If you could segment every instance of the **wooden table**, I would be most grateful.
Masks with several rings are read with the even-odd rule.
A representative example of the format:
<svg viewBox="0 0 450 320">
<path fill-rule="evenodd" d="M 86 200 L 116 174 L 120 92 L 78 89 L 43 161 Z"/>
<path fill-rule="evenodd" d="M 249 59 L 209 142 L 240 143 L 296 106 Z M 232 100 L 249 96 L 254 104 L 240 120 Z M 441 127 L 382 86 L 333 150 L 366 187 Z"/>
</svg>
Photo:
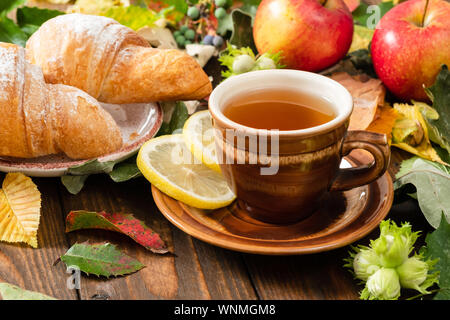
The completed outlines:
<svg viewBox="0 0 450 320">
<path fill-rule="evenodd" d="M 42 193 L 42 216 L 38 234 L 39 248 L 33 249 L 25 245 L 0 243 L 0 281 L 12 283 L 29 290 L 37 291 L 61 299 L 291 299 L 358 299 L 358 292 L 362 289 L 343 266 L 343 259 L 348 256 L 349 247 L 317 254 L 298 256 L 263 256 L 234 252 L 210 245 L 189 236 L 170 224 L 159 211 L 152 198 L 149 182 L 142 177 L 125 183 L 115 183 L 106 175 L 89 176 L 83 191 L 75 196 L 68 193 L 58 179 L 33 179 Z M 141 261 L 147 267 L 136 273 L 123 277 L 107 279 L 82 275 L 80 290 L 72 290 L 67 287 L 69 276 L 63 263 L 53 264 L 73 243 L 87 241 L 95 242 L 107 241 L 116 244 L 129 255 Z M 175 255 L 161 255 L 153 254 L 126 237 L 117 233 L 99 230 L 85 230 L 65 234 L 65 216 L 72 210 L 85 210 L 132 213 L 161 235 Z M 388 216 L 399 222 L 407 220 L 417 229 L 426 228 L 427 224 L 415 203 L 410 201 L 399 205 L 395 205 Z M 399 162 L 407 154 L 395 151 L 391 163 L 391 172 L 395 171 Z M 378 236 L 378 230 L 374 230 L 370 235 L 357 242 L 367 244 L 368 240 Z"/>
</svg>

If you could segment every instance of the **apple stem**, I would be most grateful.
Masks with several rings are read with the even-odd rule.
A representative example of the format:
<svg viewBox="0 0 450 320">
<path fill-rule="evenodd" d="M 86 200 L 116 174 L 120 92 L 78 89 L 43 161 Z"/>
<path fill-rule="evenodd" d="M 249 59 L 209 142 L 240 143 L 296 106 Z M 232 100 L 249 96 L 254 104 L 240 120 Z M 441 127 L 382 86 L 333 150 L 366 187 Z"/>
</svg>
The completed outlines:
<svg viewBox="0 0 450 320">
<path fill-rule="evenodd" d="M 429 3 L 429 0 L 426 0 L 424 11 L 424 13 L 422 19 L 422 24 L 421 24 L 423 28 L 425 25 L 425 20 L 426 16 Z"/>
</svg>

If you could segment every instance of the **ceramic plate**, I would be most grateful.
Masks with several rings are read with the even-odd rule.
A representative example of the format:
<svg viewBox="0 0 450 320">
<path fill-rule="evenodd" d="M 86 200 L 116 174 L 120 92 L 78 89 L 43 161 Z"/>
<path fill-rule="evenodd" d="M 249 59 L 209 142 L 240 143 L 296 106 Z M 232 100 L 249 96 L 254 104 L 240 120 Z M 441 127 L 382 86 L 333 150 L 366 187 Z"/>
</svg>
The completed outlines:
<svg viewBox="0 0 450 320">
<path fill-rule="evenodd" d="M 274 225 L 260 222 L 248 216 L 242 216 L 242 210 L 235 210 L 236 203 L 221 209 L 208 211 L 188 206 L 164 194 L 156 188 L 152 186 L 153 197 L 158 207 L 165 217 L 180 229 L 196 238 L 217 246 L 241 252 L 272 255 L 289 255 L 314 253 L 334 249 L 350 244 L 371 232 L 387 215 L 392 205 L 393 197 L 393 187 L 391 177 L 387 173 L 371 184 L 343 192 L 334 192 L 326 195 L 322 207 L 309 217 L 297 223 L 288 225 Z M 355 159 L 346 158 L 340 167 L 355 166 L 359 161 Z"/>
<path fill-rule="evenodd" d="M 162 111 L 159 105 L 155 103 L 149 103 L 147 104 L 132 104 L 122 105 L 102 104 L 105 109 L 113 116 L 121 130 L 124 143 L 123 147 L 119 150 L 113 153 L 98 158 L 99 162 L 114 161 L 121 161 L 135 154 L 144 143 L 155 135 L 159 129 L 162 123 Z M 54 155 L 31 159 L 0 158 L 0 171 L 7 172 L 21 172 L 29 176 L 36 177 L 56 177 L 64 175 L 70 167 L 83 164 L 89 160 L 76 161 L 61 155 Z"/>
</svg>

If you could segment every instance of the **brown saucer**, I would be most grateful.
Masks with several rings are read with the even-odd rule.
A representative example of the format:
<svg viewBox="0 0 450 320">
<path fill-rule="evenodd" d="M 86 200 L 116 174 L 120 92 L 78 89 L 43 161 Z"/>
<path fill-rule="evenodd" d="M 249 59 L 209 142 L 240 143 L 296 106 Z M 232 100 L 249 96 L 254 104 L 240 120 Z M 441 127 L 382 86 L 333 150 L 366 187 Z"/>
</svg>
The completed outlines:
<svg viewBox="0 0 450 320">
<path fill-rule="evenodd" d="M 217 246 L 232 250 L 250 253 L 272 255 L 291 255 L 321 252 L 345 246 L 352 243 L 370 233 L 387 215 L 391 207 L 393 199 L 393 188 L 391 176 L 387 173 L 369 185 L 342 192 L 334 192 L 327 194 L 321 202 L 324 205 L 308 218 L 294 224 L 284 225 L 274 225 L 261 222 L 253 219 L 243 210 L 239 208 L 236 202 L 225 208 L 209 211 L 188 206 L 164 194 L 152 185 L 152 193 L 156 204 L 166 218 L 176 226 L 193 237 Z M 358 162 L 350 158 L 345 159 L 353 165 Z"/>
</svg>

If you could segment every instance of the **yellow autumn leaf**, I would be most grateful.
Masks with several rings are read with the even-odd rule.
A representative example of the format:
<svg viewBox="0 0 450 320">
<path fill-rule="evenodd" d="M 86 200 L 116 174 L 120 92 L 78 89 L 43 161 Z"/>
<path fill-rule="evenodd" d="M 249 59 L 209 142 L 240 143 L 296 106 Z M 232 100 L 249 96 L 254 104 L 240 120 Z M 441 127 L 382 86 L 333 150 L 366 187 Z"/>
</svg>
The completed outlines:
<svg viewBox="0 0 450 320">
<path fill-rule="evenodd" d="M 375 30 L 370 29 L 366 27 L 355 24 L 354 26 L 354 30 L 352 42 L 351 46 L 348 52 L 351 52 L 362 49 L 368 49 L 370 43 L 373 37 L 374 32 Z"/>
<path fill-rule="evenodd" d="M 86 14 L 101 15 L 111 8 L 124 6 L 126 7 L 130 5 L 130 0 L 99 0 L 95 1 L 89 0 L 77 0 L 71 8 L 66 11 L 69 13 L 81 13 Z"/>
<path fill-rule="evenodd" d="M 401 115 L 395 122 L 392 132 L 392 145 L 423 158 L 429 160 L 445 164 L 441 159 L 431 144 L 426 123 L 420 110 L 420 105 L 416 103 L 412 105 L 398 103 L 394 105 L 394 109 Z"/>
<path fill-rule="evenodd" d="M 386 134 L 389 144 L 391 144 L 392 138 L 392 130 L 396 121 L 399 117 L 399 114 L 396 109 L 395 109 L 387 103 L 383 106 L 378 108 L 377 113 L 375 119 L 369 126 L 366 130 L 368 131 Z"/>
<path fill-rule="evenodd" d="M 37 231 L 39 226 L 41 203 L 41 195 L 36 186 L 30 178 L 20 173 L 8 173 L 3 182 L 2 189 L 0 189 L 0 241 L 13 242 L 23 242 L 28 244 L 34 248 L 38 247 L 37 236 Z"/>
</svg>

